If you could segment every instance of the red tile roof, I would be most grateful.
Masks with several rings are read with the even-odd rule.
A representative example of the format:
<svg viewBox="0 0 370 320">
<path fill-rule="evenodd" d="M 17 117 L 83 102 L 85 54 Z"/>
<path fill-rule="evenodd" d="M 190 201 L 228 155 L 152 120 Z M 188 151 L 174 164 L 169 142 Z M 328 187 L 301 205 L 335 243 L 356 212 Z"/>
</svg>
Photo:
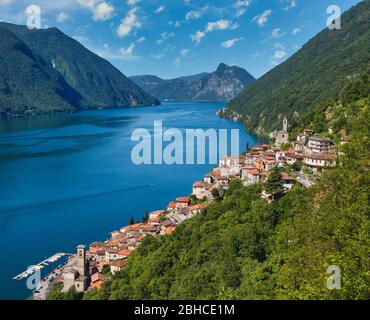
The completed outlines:
<svg viewBox="0 0 370 320">
<path fill-rule="evenodd" d="M 292 155 L 290 154 L 295 154 L 298 152 L 294 149 L 290 149 L 286 151 L 286 153 Z"/>
<path fill-rule="evenodd" d="M 189 208 L 191 210 L 197 210 L 202 209 L 205 207 L 203 205 L 199 204 L 195 205 L 194 205 Z"/>
<path fill-rule="evenodd" d="M 252 165 L 247 165 L 241 168 L 244 170 L 252 170 L 257 169 L 256 166 Z"/>
<path fill-rule="evenodd" d="M 168 204 L 168 208 L 176 208 L 176 203 L 175 202 L 171 202 Z"/>
<path fill-rule="evenodd" d="M 176 202 L 179 203 L 188 203 L 190 202 L 190 198 L 188 197 L 178 197 L 180 198 L 176 198 Z"/>
<path fill-rule="evenodd" d="M 118 252 L 119 255 L 123 255 L 127 256 L 131 254 L 132 252 L 133 251 L 128 249 L 124 249 L 119 251 Z"/>
<path fill-rule="evenodd" d="M 127 231 L 129 231 L 138 230 L 142 224 L 138 223 L 139 224 L 135 224 L 124 227 L 126 230 Z"/>
<path fill-rule="evenodd" d="M 251 169 L 253 170 L 249 170 L 248 173 L 254 175 L 258 175 L 261 173 L 256 169 Z"/>
</svg>

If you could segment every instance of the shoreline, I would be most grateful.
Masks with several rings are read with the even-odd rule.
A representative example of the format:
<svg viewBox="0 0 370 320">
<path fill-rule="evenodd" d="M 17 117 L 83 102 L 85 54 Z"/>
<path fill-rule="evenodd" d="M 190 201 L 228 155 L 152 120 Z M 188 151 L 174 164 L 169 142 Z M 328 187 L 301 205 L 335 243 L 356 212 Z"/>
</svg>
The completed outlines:
<svg viewBox="0 0 370 320">
<path fill-rule="evenodd" d="M 151 209 L 158 208 L 167 206 L 164 199 L 173 198 L 177 195 L 186 194 L 191 194 L 191 183 L 198 178 L 202 177 L 206 173 L 212 168 L 210 167 L 202 167 L 197 169 L 191 169 L 191 172 L 196 172 L 196 174 L 191 176 L 192 178 L 181 184 L 182 188 L 176 188 L 176 192 L 171 192 L 167 193 L 170 197 L 166 197 L 168 187 L 164 189 L 165 190 L 160 189 L 161 193 L 164 197 L 161 196 L 162 200 L 152 202 L 152 200 L 148 200 L 145 207 L 142 204 L 139 209 L 132 208 L 130 205 L 126 211 L 125 209 L 127 200 L 123 200 L 125 204 L 119 209 L 124 212 L 121 215 L 121 220 L 117 223 L 117 219 L 114 218 L 114 224 L 110 223 L 108 228 L 104 228 L 104 235 L 100 231 L 98 237 L 91 237 L 91 234 L 85 241 L 84 238 L 86 237 L 81 237 L 81 240 L 74 241 L 68 244 L 68 252 L 73 252 L 74 244 L 82 242 L 89 243 L 95 239 L 99 239 L 106 240 L 109 236 L 109 232 L 115 228 L 114 225 L 118 226 L 123 222 L 125 222 L 121 225 L 126 225 L 131 213 L 136 217 L 141 220 L 142 216 L 148 208 Z M 208 105 L 194 103 L 188 104 L 195 113 L 198 110 L 202 110 L 202 117 L 206 117 L 204 119 L 212 118 L 212 124 L 217 128 L 218 126 L 223 127 L 233 128 L 237 127 L 242 132 L 243 138 L 241 146 L 244 147 L 247 141 L 252 145 L 258 143 L 254 137 L 248 137 L 241 125 L 235 125 L 228 121 L 224 123 L 220 122 L 220 118 L 216 117 L 215 113 L 222 105 L 219 104 L 211 105 L 210 104 L 211 110 L 208 110 Z M 104 112 L 105 110 L 101 113 L 103 117 L 108 116 L 114 115 L 119 117 L 121 113 L 130 114 L 136 113 L 145 114 L 146 112 L 144 109 L 140 111 L 138 110 L 128 110 L 122 109 L 123 111 L 112 109 L 117 111 L 108 112 Z M 181 113 L 181 111 L 186 108 L 183 105 L 174 103 L 168 103 L 168 106 L 172 113 L 170 114 L 177 115 L 177 111 Z M 93 111 L 89 114 L 90 110 L 86 110 L 88 113 L 85 115 L 89 117 L 92 114 L 100 118 L 99 111 Z M 158 114 L 158 117 L 161 117 L 161 109 L 154 108 L 149 111 L 154 112 Z M 187 118 L 183 120 L 179 117 L 178 123 L 184 123 L 188 124 L 190 122 Z M 97 210 L 94 209 L 93 216 L 98 216 L 99 206 Z M 49 123 L 48 118 L 52 117 L 46 114 L 45 119 L 45 123 Z M 72 119 L 76 116 L 74 115 L 71 117 L 61 115 L 64 118 Z M 177 169 L 175 170 L 179 173 L 177 175 L 181 176 L 181 170 Z M 96 203 L 99 199 L 92 201 L 92 203 Z M 59 246 L 55 249 L 61 248 L 65 248 L 62 246 Z M 18 119 L 13 122 L 18 124 Z M 114 202 L 114 207 L 118 207 L 117 206 Z M 123 174 L 123 176 L 127 176 L 127 174 Z M 132 193 L 130 193 L 130 197 L 132 197 Z M 171 119 L 174 116 L 170 115 Z M 32 263 L 32 258 L 29 262 Z M 62 159 L 57 161 L 60 162 Z M 80 221 L 77 222 L 80 224 Z M 201 122 L 199 125 L 201 126 Z M 68 208 L 70 207 L 68 204 Z M 144 120 L 140 121 L 143 122 Z"/>
</svg>

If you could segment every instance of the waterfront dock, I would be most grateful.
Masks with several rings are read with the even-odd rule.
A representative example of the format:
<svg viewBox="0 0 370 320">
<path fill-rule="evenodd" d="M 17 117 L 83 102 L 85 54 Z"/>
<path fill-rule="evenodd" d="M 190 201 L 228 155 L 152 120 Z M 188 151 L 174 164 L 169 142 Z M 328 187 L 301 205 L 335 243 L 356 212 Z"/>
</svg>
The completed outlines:
<svg viewBox="0 0 370 320">
<path fill-rule="evenodd" d="M 33 274 L 37 271 L 42 269 L 50 264 L 54 263 L 64 256 L 71 256 L 71 254 L 65 253 L 57 253 L 39 263 L 29 268 L 25 271 L 21 273 L 14 277 L 13 276 L 13 280 L 22 280 L 27 278 Z"/>
</svg>

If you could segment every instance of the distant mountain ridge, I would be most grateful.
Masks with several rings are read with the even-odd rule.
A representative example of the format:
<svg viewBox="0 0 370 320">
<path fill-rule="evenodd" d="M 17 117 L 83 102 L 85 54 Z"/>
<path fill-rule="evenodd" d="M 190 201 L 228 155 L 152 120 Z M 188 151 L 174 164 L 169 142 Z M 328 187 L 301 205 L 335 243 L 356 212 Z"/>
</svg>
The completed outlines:
<svg viewBox="0 0 370 320">
<path fill-rule="evenodd" d="M 291 122 L 295 120 L 318 104 L 336 97 L 349 77 L 356 75 L 370 64 L 370 0 L 361 2 L 343 14 L 341 21 L 341 30 L 330 30 L 326 28 L 304 45 L 300 50 L 287 60 L 260 78 L 229 103 L 225 111 L 220 115 L 242 121 L 248 130 L 261 134 L 267 134 L 281 126 L 281 119 L 285 114 Z"/>
<path fill-rule="evenodd" d="M 149 75 L 130 77 L 135 83 L 154 96 L 161 100 L 186 101 L 201 101 L 205 100 L 212 101 L 227 101 L 233 98 L 249 85 L 255 81 L 255 78 L 244 69 L 236 66 L 231 66 L 221 63 L 215 72 L 211 73 L 202 73 L 194 75 L 165 80 L 155 76 Z"/>
<path fill-rule="evenodd" d="M 0 22 L 0 47 L 1 51 L 0 64 L 0 114 L 5 115 L 33 113 L 68 112 L 92 108 L 102 108 L 131 107 L 149 105 L 157 105 L 161 103 L 135 84 L 107 61 L 91 52 L 76 41 L 55 28 L 36 30 L 30 30 L 26 27 Z"/>
</svg>

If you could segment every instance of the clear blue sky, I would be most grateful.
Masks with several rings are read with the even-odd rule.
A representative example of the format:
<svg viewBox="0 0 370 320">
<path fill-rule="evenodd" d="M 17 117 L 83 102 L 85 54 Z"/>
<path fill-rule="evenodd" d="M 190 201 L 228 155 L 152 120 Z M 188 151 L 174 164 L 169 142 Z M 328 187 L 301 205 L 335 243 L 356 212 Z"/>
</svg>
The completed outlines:
<svg viewBox="0 0 370 320">
<path fill-rule="evenodd" d="M 152 74 L 167 78 L 193 74 L 205 71 L 213 71 L 220 62 L 243 67 L 257 78 L 289 57 L 311 38 L 326 26 L 327 16 L 327 7 L 332 4 L 338 5 L 344 11 L 360 1 L 357 0 L 185 0 L 0 0 L 0 20 L 25 25 L 27 17 L 25 11 L 28 5 L 35 4 L 40 6 L 42 15 L 42 28 L 57 27 L 68 35 L 78 40 L 86 47 L 105 58 L 127 75 Z"/>
</svg>

